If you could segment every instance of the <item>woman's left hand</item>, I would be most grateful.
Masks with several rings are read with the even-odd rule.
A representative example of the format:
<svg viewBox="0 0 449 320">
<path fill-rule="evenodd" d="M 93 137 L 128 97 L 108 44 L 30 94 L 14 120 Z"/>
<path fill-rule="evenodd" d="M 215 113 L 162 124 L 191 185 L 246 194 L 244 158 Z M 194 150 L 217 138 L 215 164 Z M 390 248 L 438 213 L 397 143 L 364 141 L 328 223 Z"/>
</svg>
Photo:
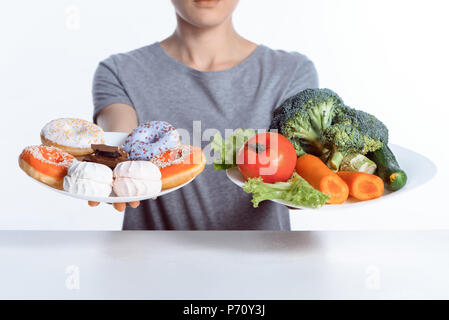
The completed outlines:
<svg viewBox="0 0 449 320">
<path fill-rule="evenodd" d="M 118 211 L 121 212 L 125 211 L 127 203 L 117 203 L 113 203 L 113 207 Z M 136 208 L 140 205 L 140 201 L 133 201 L 135 202 L 130 202 L 128 203 L 132 208 Z M 100 203 L 101 202 L 89 201 L 88 200 L 88 205 L 92 207 L 95 207 L 99 205 Z"/>
</svg>

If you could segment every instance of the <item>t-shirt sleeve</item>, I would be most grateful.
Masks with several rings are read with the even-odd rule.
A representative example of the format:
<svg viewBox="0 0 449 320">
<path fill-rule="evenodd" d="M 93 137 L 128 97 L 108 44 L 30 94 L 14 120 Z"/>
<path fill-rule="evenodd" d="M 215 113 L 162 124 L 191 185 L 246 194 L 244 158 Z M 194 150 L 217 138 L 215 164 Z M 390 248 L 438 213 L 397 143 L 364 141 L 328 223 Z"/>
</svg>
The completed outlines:
<svg viewBox="0 0 449 320">
<path fill-rule="evenodd" d="M 293 74 L 292 79 L 287 89 L 284 94 L 283 101 L 284 101 L 306 89 L 314 89 L 319 87 L 319 83 L 318 74 L 313 62 L 307 58 L 304 62 L 298 63 L 295 69 Z"/>
<path fill-rule="evenodd" d="M 92 92 L 94 108 L 93 117 L 94 124 L 97 120 L 97 117 L 101 110 L 110 105 L 116 103 L 122 103 L 134 107 L 132 102 L 123 85 L 118 74 L 115 64 L 112 58 L 109 58 L 99 63 L 94 75 Z"/>
</svg>

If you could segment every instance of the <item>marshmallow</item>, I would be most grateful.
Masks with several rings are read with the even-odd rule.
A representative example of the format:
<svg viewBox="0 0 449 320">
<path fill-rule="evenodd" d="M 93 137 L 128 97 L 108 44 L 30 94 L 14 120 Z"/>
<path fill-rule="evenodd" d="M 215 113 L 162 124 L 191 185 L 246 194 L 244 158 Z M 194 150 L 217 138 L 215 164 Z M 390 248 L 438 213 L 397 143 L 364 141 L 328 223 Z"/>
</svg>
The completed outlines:
<svg viewBox="0 0 449 320">
<path fill-rule="evenodd" d="M 127 162 L 122 162 L 117 165 L 113 172 L 115 179 L 113 186 L 113 189 L 116 195 L 125 197 L 132 196 L 155 195 L 160 192 L 162 187 L 161 174 L 159 168 L 151 162 L 147 161 L 125 161 Z"/>
<path fill-rule="evenodd" d="M 68 191 L 68 192 L 80 195 L 88 196 L 101 197 L 107 197 L 110 195 L 112 188 L 110 184 L 100 183 L 92 180 L 84 179 L 78 179 L 66 176 L 63 183 L 64 190 Z"/>
<path fill-rule="evenodd" d="M 67 176 L 65 176 L 63 184 L 64 190 L 79 195 L 101 197 L 108 197 L 112 191 L 113 175 L 112 170 L 108 167 L 104 165 L 96 163 L 88 162 L 73 161 L 68 170 Z"/>
</svg>

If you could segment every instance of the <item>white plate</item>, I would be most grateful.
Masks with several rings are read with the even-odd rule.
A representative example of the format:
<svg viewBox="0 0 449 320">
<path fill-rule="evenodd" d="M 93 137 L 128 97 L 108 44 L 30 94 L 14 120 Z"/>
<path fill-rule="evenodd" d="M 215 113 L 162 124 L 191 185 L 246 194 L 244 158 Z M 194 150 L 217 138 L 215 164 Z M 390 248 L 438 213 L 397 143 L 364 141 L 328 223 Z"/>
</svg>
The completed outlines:
<svg viewBox="0 0 449 320">
<path fill-rule="evenodd" d="M 385 200 L 396 195 L 401 194 L 426 183 L 432 179 L 436 174 L 437 170 L 435 165 L 427 158 L 422 155 L 408 149 L 395 145 L 389 145 L 396 157 L 403 170 L 406 172 L 408 179 L 407 184 L 400 191 L 393 192 L 386 190 L 381 198 L 369 201 L 359 201 L 350 197 L 350 199 L 341 205 L 326 205 L 320 208 L 319 210 L 337 208 L 339 209 L 346 206 L 351 206 L 372 203 Z M 240 187 L 243 187 L 245 181 L 238 168 L 234 168 L 226 170 L 227 177 L 234 183 Z M 282 204 L 294 209 L 310 209 L 305 207 L 296 206 L 281 200 L 270 200 Z"/>
<path fill-rule="evenodd" d="M 103 202 L 111 203 L 139 201 L 161 196 L 170 193 L 179 189 L 190 183 L 194 178 L 187 182 L 183 184 L 176 187 L 164 190 L 156 194 L 147 195 L 143 196 L 131 197 L 118 197 L 112 192 L 109 197 L 100 197 L 86 196 L 70 193 L 66 191 L 53 188 L 41 182 L 30 177 L 34 181 L 47 188 L 54 191 L 74 198 L 90 201 Z M 128 135 L 127 133 L 111 132 L 105 132 L 105 144 L 113 146 L 121 146 Z"/>
</svg>

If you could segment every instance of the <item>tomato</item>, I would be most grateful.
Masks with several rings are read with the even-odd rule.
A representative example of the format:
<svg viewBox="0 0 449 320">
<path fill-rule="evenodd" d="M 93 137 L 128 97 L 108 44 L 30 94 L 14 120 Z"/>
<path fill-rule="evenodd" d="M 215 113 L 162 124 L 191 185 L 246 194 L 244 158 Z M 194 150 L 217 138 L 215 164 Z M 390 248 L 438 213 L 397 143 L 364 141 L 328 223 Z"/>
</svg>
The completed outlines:
<svg viewBox="0 0 449 320">
<path fill-rule="evenodd" d="M 294 171 L 297 158 L 295 149 L 289 140 L 283 136 L 279 134 L 271 132 L 267 132 L 255 136 L 248 140 L 245 144 L 239 151 L 237 155 L 237 165 L 242 175 L 246 180 L 250 178 L 262 177 L 263 181 L 267 183 L 284 182 L 290 179 Z"/>
</svg>

